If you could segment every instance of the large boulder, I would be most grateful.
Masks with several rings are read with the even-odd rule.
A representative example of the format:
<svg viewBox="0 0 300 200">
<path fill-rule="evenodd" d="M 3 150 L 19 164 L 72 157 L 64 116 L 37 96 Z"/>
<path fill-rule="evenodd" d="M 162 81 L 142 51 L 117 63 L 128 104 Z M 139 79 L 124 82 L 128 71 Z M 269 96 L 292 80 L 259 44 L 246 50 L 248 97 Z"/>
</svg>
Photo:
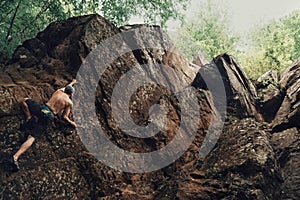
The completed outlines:
<svg viewBox="0 0 300 200">
<path fill-rule="evenodd" d="M 273 145 L 278 158 L 278 162 L 281 169 L 282 177 L 284 181 L 282 185 L 283 190 L 282 199 L 298 199 L 300 196 L 299 192 L 300 190 L 300 175 L 299 177 L 300 169 L 300 154 L 299 150 L 300 140 L 300 123 L 299 125 L 300 117 L 300 101 L 299 103 L 300 95 L 300 59 L 299 59 L 281 73 L 279 84 L 279 88 L 282 93 L 282 99 L 281 104 L 279 108 L 276 113 L 275 117 L 271 123 L 270 127 L 273 133 L 272 140 Z"/>
<path fill-rule="evenodd" d="M 279 131 L 284 130 L 290 127 L 295 127 L 300 128 L 300 122 L 299 124 L 300 116 L 300 101 L 299 103 L 300 95 L 300 59 L 299 59 L 289 67 L 283 71 L 280 77 L 279 87 L 283 94 L 282 101 L 281 105 L 277 112 L 272 124 L 272 128 Z"/>
<path fill-rule="evenodd" d="M 219 87 L 215 81 L 218 77 L 222 80 L 223 84 L 223 89 L 226 93 L 226 98 L 227 104 L 226 104 L 228 116 L 232 118 L 238 118 L 253 117 L 259 121 L 263 120 L 261 115 L 258 111 L 256 107 L 256 103 L 257 93 L 256 89 L 254 85 L 247 77 L 237 62 L 234 57 L 227 54 L 217 56 L 212 62 L 201 67 L 200 68 L 199 72 L 193 82 L 192 85 L 197 88 L 208 89 L 207 82 L 205 75 L 210 77 L 217 76 L 211 80 L 209 84 L 215 89 Z M 223 94 L 218 98 L 224 98 Z"/>
<path fill-rule="evenodd" d="M 279 170 L 281 174 L 282 184 L 281 191 L 281 199 L 299 199 L 299 173 L 300 169 L 299 160 L 300 156 L 299 151 L 299 135 L 300 105 L 299 101 L 300 93 L 300 61 L 298 58 L 292 65 L 288 67 L 280 74 L 280 78 L 278 84 L 273 81 L 265 84 L 267 85 L 259 89 L 260 96 L 262 97 L 260 101 L 260 110 L 267 121 L 267 125 L 270 133 L 272 133 L 270 142 L 274 149 L 277 160 Z"/>
<path fill-rule="evenodd" d="M 195 171 L 191 172 L 185 181 L 180 181 L 177 196 L 181 199 L 256 199 L 262 200 L 267 199 L 279 199 L 281 191 L 277 189 L 281 187 L 280 176 L 275 155 L 269 140 L 270 133 L 264 131 L 264 126 L 250 118 L 246 118 L 237 121 L 225 127 L 224 131 L 220 138 L 217 146 L 204 160 Z"/>
</svg>

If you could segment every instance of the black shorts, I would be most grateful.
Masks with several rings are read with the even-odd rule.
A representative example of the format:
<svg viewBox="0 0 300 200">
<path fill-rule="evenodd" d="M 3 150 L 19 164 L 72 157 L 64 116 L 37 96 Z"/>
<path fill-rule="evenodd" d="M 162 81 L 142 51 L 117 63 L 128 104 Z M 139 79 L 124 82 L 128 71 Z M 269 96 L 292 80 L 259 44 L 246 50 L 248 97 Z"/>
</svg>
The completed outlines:
<svg viewBox="0 0 300 200">
<path fill-rule="evenodd" d="M 39 116 L 38 115 L 40 114 L 41 110 L 41 104 L 40 104 L 35 101 L 31 99 L 28 99 L 25 101 L 29 109 L 31 115 Z"/>
<path fill-rule="evenodd" d="M 30 135 L 35 138 L 37 137 L 41 134 L 45 132 L 46 132 L 47 127 L 52 120 L 52 118 L 46 117 L 42 111 L 44 109 L 50 109 L 44 104 L 40 104 L 30 99 L 28 99 L 25 101 L 29 109 L 30 114 L 32 115 L 32 118 L 25 123 L 24 126 L 25 131 Z M 53 116 L 54 117 L 53 113 L 51 111 L 51 113 Z"/>
</svg>

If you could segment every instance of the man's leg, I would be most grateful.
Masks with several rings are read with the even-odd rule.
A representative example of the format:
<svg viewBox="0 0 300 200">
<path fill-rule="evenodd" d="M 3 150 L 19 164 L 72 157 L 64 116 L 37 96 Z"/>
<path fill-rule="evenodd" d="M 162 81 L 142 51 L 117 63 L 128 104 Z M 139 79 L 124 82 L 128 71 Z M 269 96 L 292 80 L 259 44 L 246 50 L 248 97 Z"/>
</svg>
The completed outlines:
<svg viewBox="0 0 300 200">
<path fill-rule="evenodd" d="M 31 117 L 31 113 L 30 112 L 27 104 L 26 101 L 28 98 L 24 98 L 20 103 L 24 112 L 24 113 L 26 117 L 26 119 L 30 119 Z"/>
<path fill-rule="evenodd" d="M 30 135 L 29 135 L 27 139 L 21 146 L 17 152 L 13 155 L 13 159 L 16 161 L 17 161 L 20 155 L 21 155 L 29 149 L 32 145 L 35 140 L 35 138 Z"/>
</svg>

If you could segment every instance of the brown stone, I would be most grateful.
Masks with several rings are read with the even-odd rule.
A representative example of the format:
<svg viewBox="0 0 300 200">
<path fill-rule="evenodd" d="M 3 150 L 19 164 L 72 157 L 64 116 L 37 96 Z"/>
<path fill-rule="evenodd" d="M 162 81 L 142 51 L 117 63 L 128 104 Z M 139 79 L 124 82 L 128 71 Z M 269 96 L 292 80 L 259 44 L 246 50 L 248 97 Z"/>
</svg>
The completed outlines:
<svg viewBox="0 0 300 200">
<path fill-rule="evenodd" d="M 282 103 L 273 121 L 272 126 L 275 131 L 278 131 L 293 127 L 300 127 L 300 101 L 299 103 L 300 95 L 300 59 L 299 59 L 289 67 L 282 72 L 279 84 L 280 88 L 284 95 Z"/>
<path fill-rule="evenodd" d="M 262 121 L 262 115 L 257 111 L 255 99 L 257 98 L 257 93 L 255 88 L 253 84 L 247 77 L 233 57 L 226 54 L 224 54 L 217 57 L 209 64 L 202 66 L 192 84 L 194 86 L 197 88 L 208 89 L 203 76 L 211 77 L 216 76 L 216 78 L 211 78 L 210 85 L 213 89 L 218 90 L 219 86 L 215 85 L 214 80 L 216 80 L 220 77 L 223 83 L 226 94 L 227 108 L 228 116 L 240 118 L 249 117 L 255 117 L 258 121 Z M 218 72 L 213 72 L 216 70 L 211 68 L 217 68 Z M 224 99 L 224 96 L 219 97 Z"/>
</svg>

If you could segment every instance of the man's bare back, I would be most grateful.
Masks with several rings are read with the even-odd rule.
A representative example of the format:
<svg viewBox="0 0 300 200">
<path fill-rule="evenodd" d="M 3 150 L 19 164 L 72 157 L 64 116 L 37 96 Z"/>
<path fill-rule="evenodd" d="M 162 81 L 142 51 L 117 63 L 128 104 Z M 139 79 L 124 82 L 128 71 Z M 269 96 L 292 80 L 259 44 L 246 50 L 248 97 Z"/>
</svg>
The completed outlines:
<svg viewBox="0 0 300 200">
<path fill-rule="evenodd" d="M 69 94 L 65 91 L 68 86 L 65 88 L 60 89 L 55 92 L 54 93 L 50 99 L 46 104 L 52 111 L 55 115 L 59 113 L 62 113 L 62 117 L 63 119 L 74 127 L 76 127 L 76 123 L 71 120 L 70 120 L 68 116 L 69 116 L 73 104 L 71 99 L 73 95 L 72 93 Z M 76 80 L 74 80 L 68 85 L 71 86 L 76 83 Z"/>
<path fill-rule="evenodd" d="M 67 94 L 65 93 L 60 89 L 54 93 L 50 99 L 46 104 L 53 112 L 56 116 L 59 113 L 63 112 L 63 110 L 67 107 L 72 106 L 72 102 Z"/>
</svg>

